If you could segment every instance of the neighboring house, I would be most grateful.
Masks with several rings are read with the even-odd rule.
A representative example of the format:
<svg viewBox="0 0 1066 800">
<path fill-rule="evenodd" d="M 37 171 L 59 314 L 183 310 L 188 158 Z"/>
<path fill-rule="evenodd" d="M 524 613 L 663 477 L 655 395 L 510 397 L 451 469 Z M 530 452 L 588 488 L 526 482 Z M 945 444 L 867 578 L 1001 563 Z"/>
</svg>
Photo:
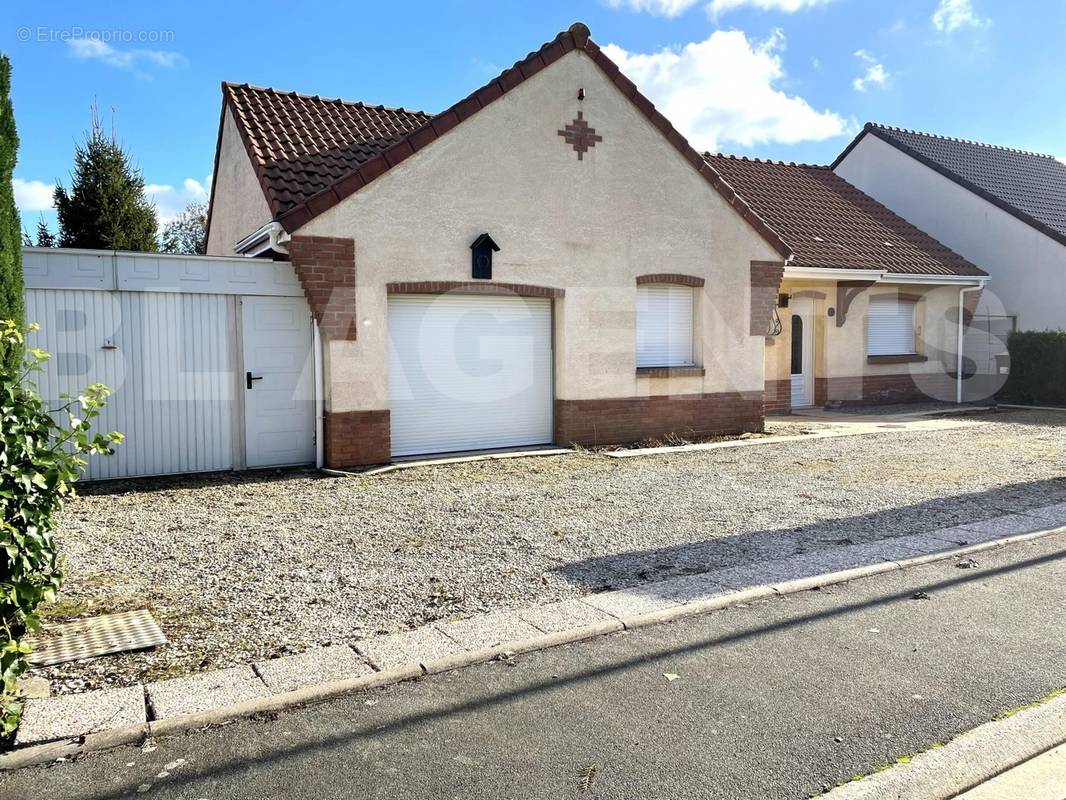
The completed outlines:
<svg viewBox="0 0 1066 800">
<path fill-rule="evenodd" d="M 1018 330 L 1066 329 L 1066 165 L 1051 156 L 869 123 L 833 164 L 833 171 L 990 273 L 993 283 L 977 310 L 978 318 L 995 327 L 995 317 L 1007 316 Z"/>
<path fill-rule="evenodd" d="M 773 409 L 824 402 L 914 399 L 920 390 L 943 397 L 953 311 L 960 286 L 979 286 L 985 274 L 841 182 L 822 191 L 811 226 L 803 222 L 812 196 L 803 182 L 770 201 L 727 160 L 701 157 L 577 24 L 460 102 L 437 115 L 225 83 L 208 232 L 208 254 L 288 258 L 302 284 L 320 336 L 325 462 L 329 467 L 376 463 L 407 455 L 551 443 L 594 445 L 676 435 L 703 436 L 761 430 L 768 375 Z M 768 348 L 783 273 L 793 316 Z M 790 333 L 802 327 L 806 343 L 796 359 Z M 249 394 L 270 391 L 269 370 L 250 388 Z"/>
<path fill-rule="evenodd" d="M 955 400 L 957 388 L 955 379 L 959 325 L 960 290 L 966 289 L 962 307 L 972 309 L 987 278 L 983 271 L 869 197 L 824 166 L 799 165 L 720 155 L 704 157 L 715 169 L 787 243 L 792 252 L 781 287 L 776 334 L 766 338 L 766 409 L 773 413 L 810 405 L 907 402 L 926 399 Z"/>
</svg>

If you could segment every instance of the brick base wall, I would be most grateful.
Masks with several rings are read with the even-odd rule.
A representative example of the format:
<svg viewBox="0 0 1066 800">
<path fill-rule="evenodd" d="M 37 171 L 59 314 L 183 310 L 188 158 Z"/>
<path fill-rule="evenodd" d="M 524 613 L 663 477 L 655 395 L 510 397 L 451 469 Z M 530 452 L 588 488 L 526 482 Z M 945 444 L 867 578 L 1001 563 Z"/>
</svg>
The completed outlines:
<svg viewBox="0 0 1066 800">
<path fill-rule="evenodd" d="M 338 468 L 386 463 L 391 460 L 390 416 L 389 410 L 376 410 L 333 413 L 327 412 L 325 416 L 325 466 L 332 468 Z"/>
<path fill-rule="evenodd" d="M 791 379 L 769 380 L 765 382 L 765 394 L 764 408 L 767 415 L 778 415 L 791 413 Z"/>
<path fill-rule="evenodd" d="M 759 431 L 763 430 L 763 392 L 697 394 L 582 400 L 555 400 L 555 442 L 560 445 L 578 444 L 588 446 L 634 442 L 649 438 L 658 439 L 674 434 L 684 437 L 701 437 Z"/>
<path fill-rule="evenodd" d="M 954 382 L 948 375 L 922 375 L 920 383 L 916 383 L 914 377 L 908 373 L 888 375 L 874 375 L 826 379 L 826 397 L 822 404 L 835 405 L 863 405 L 924 402 L 932 400 L 953 398 Z"/>
</svg>

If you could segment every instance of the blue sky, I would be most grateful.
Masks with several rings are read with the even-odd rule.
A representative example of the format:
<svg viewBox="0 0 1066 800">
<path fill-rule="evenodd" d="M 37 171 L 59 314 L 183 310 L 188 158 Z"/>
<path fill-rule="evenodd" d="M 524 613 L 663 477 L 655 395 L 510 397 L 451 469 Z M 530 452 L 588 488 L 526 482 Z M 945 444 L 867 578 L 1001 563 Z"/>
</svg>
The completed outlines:
<svg viewBox="0 0 1066 800">
<path fill-rule="evenodd" d="M 220 104 L 219 82 L 228 80 L 432 111 L 448 106 L 579 18 L 629 75 L 701 149 L 827 164 L 847 143 L 862 123 L 870 120 L 1066 156 L 1066 83 L 1062 79 L 1062 31 L 1066 29 L 1066 1 L 1046 0 L 596 0 L 592 2 L 475 2 L 372 4 L 334 2 L 182 3 L 9 2 L 0 34 L 0 50 L 12 56 L 15 111 L 22 144 L 14 177 L 25 228 L 33 229 L 40 213 L 55 227 L 49 192 L 57 180 L 68 183 L 74 143 L 84 135 L 93 99 L 144 172 L 162 217 L 170 216 L 188 200 L 204 196 L 212 167 Z"/>
</svg>

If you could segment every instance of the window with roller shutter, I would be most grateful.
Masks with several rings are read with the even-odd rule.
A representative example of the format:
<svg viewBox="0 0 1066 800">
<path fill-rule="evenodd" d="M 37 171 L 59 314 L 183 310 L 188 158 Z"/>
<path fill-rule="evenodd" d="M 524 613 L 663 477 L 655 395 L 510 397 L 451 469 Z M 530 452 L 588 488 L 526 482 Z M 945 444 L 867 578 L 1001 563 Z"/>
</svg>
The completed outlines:
<svg viewBox="0 0 1066 800">
<path fill-rule="evenodd" d="M 872 298 L 869 306 L 868 315 L 867 356 L 907 355 L 915 354 L 915 303 L 892 297 Z"/>
<path fill-rule="evenodd" d="M 667 284 L 645 284 L 637 286 L 637 367 L 676 367 L 693 366 L 693 288 L 686 286 Z"/>
</svg>

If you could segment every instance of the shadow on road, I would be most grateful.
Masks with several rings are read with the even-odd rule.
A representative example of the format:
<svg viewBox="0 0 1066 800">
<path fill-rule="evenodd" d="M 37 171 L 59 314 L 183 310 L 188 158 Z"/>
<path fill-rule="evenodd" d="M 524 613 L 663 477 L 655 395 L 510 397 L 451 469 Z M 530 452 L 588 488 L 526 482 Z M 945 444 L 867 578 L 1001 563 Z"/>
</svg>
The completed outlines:
<svg viewBox="0 0 1066 800">
<path fill-rule="evenodd" d="M 187 763 L 183 774 L 171 774 L 161 787 L 178 791 L 187 784 L 205 778 L 222 781 L 239 777 L 239 772 L 268 762 L 275 766 L 311 754 L 330 753 L 362 738 L 370 739 L 411 726 L 440 722 L 455 716 L 488 709 L 565 686 L 571 688 L 614 674 L 633 669 L 647 669 L 649 664 L 667 663 L 677 657 L 760 637 L 896 603 L 910 601 L 916 590 L 932 593 L 976 582 L 984 582 L 996 576 L 1030 569 L 1066 559 L 1065 550 L 1006 565 L 969 572 L 950 579 L 909 587 L 905 591 L 892 593 L 814 613 L 803 614 L 771 624 L 754 626 L 725 636 L 710 636 L 684 647 L 666 647 L 585 671 L 571 676 L 554 676 L 550 679 L 538 681 L 515 690 L 502 691 L 471 700 L 460 701 L 440 710 L 407 714 L 384 724 L 375 721 L 310 742 L 288 746 L 280 742 L 259 749 L 254 757 L 241 756 L 199 770 Z M 110 800 L 134 795 L 140 780 L 122 778 L 116 775 L 114 788 L 107 791 L 81 795 L 87 800 Z"/>
<path fill-rule="evenodd" d="M 1066 477 L 1003 486 L 989 491 L 963 494 L 861 515 L 823 520 L 801 527 L 764 530 L 723 536 L 661 548 L 630 551 L 579 560 L 559 565 L 555 571 L 568 582 L 585 591 L 596 592 L 631 587 L 668 578 L 778 559 L 840 546 L 884 541 L 890 543 L 892 539 L 985 520 L 1030 508 L 1066 502 Z"/>
</svg>

